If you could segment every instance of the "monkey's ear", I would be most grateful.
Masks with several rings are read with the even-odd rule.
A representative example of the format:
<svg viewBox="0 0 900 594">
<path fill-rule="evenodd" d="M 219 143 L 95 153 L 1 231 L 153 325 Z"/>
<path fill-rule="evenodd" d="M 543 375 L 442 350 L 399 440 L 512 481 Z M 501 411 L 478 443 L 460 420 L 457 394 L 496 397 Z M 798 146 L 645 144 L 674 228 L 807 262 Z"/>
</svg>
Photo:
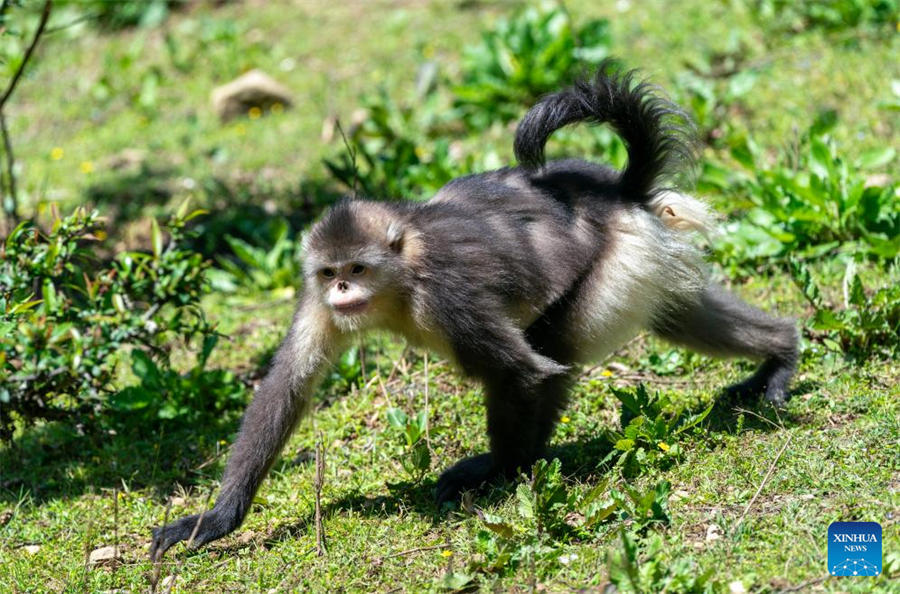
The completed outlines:
<svg viewBox="0 0 900 594">
<path fill-rule="evenodd" d="M 399 254 L 402 250 L 404 245 L 404 227 L 398 222 L 394 221 L 389 224 L 386 234 L 388 244 L 391 250 Z"/>
</svg>

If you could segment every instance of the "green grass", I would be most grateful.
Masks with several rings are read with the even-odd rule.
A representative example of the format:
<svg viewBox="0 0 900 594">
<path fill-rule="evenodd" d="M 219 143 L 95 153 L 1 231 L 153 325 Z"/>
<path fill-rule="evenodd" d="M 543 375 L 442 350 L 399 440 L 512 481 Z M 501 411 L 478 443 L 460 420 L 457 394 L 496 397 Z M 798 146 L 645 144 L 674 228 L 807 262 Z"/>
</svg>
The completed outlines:
<svg viewBox="0 0 900 594">
<path fill-rule="evenodd" d="M 383 85 L 400 101 L 411 96 L 418 67 L 424 59 L 435 59 L 446 77 L 458 71 L 461 47 L 478 41 L 480 29 L 519 3 L 322 2 L 293 4 L 250 2 L 179 11 L 160 28 L 100 35 L 80 25 L 51 35 L 7 109 L 28 212 L 44 213 L 51 201 L 69 207 L 97 197 L 99 184 L 111 188 L 104 208 L 116 213 L 114 233 L 129 245 L 147 241 L 139 216 L 165 210 L 189 196 L 224 213 L 234 206 L 203 182 L 215 177 L 247 202 L 272 200 L 281 213 L 300 208 L 299 227 L 317 211 L 308 203 L 332 192 L 320 159 L 339 150 L 339 139 L 327 144 L 319 138 L 325 118 L 336 115 L 347 122 L 361 95 Z M 302 424 L 262 488 L 244 525 L 235 534 L 197 551 L 171 550 L 160 569 L 162 576 L 177 574 L 175 591 L 416 591 L 437 589 L 445 574 L 484 567 L 480 520 L 469 512 L 437 510 L 430 493 L 439 472 L 461 456 L 486 449 L 480 388 L 461 381 L 445 363 L 431 360 L 426 377 L 421 353 L 406 353 L 392 340 L 374 339 L 367 348 L 367 374 L 357 387 L 322 389 L 313 417 Z M 826 527 L 834 520 L 880 521 L 895 580 L 899 568 L 897 514 L 900 509 L 900 374 L 894 361 L 851 364 L 811 346 L 799 370 L 794 397 L 783 412 L 758 404 L 718 403 L 699 431 L 683 440 L 684 456 L 669 467 L 650 466 L 630 483 L 643 492 L 664 479 L 671 483 L 669 527 L 655 529 L 666 542 L 659 564 L 691 559 L 701 571 L 711 569 L 720 589 L 737 580 L 749 591 L 891 591 L 890 577 L 857 580 L 825 577 Z M 237 413 L 203 428 L 163 423 L 103 434 L 50 424 L 34 427 L 0 452 L 0 591 L 147 590 L 154 568 L 147 558 L 150 527 L 170 516 L 198 512 L 213 495 L 239 419 Z M 724 119 L 770 153 L 793 143 L 823 107 L 837 108 L 840 120 L 833 133 L 849 155 L 900 142 L 896 114 L 879 105 L 891 99 L 891 82 L 900 79 L 899 35 L 870 30 L 788 33 L 762 28 L 740 2 L 601 2 L 567 1 L 573 19 L 611 18 L 614 52 L 668 90 L 690 63 L 726 55 L 759 72 L 754 88 L 728 109 Z M 571 490 L 584 493 L 607 475 L 596 463 L 608 452 L 599 435 L 619 422 L 611 386 L 646 385 L 669 392 L 681 406 L 707 406 L 720 388 L 751 372 L 750 364 L 687 356 L 672 370 L 648 362 L 650 353 L 667 353 L 670 347 L 642 336 L 615 355 L 611 376 L 603 366 L 586 371 L 553 441 Z M 232 369 L 252 384 L 291 319 L 291 298 L 283 292 L 208 297 L 204 308 L 226 334 L 210 365 Z M 542 561 L 504 574 L 477 574 L 478 589 L 565 591 L 601 587 L 608 582 L 608 555 L 622 550 L 618 520 L 606 524 L 590 538 L 558 543 L 568 562 Z M 219 125 L 208 105 L 209 90 L 251 66 L 268 71 L 296 92 L 296 107 L 282 114 Z M 421 483 L 411 483 L 400 463 L 402 438 L 385 417 L 392 405 L 412 413 L 422 410 L 428 382 L 432 467 Z M 752 302 L 802 319 L 812 311 L 784 271 L 769 269 L 732 288 Z M 316 555 L 312 450 L 320 438 L 325 451 L 324 520 L 327 554 Z M 516 516 L 515 486 L 506 485 L 475 501 L 480 507 L 509 521 Z M 129 148 L 144 150 L 151 170 L 131 177 L 110 167 L 110 158 Z M 120 546 L 121 563 L 91 568 L 85 554 L 112 543 Z M 842 269 L 816 262 L 826 294 L 839 296 Z M 511 158 L 511 129 L 487 132 L 505 160 Z M 896 271 L 866 264 L 862 275 L 888 283 L 900 282 Z M 139 96 L 148 76 L 159 76 L 155 102 Z M 166 52 L 165 33 L 171 34 L 182 71 Z M 50 157 L 53 147 L 64 149 L 61 160 Z M 725 159 L 725 152 L 710 148 L 706 154 Z"/>
</svg>

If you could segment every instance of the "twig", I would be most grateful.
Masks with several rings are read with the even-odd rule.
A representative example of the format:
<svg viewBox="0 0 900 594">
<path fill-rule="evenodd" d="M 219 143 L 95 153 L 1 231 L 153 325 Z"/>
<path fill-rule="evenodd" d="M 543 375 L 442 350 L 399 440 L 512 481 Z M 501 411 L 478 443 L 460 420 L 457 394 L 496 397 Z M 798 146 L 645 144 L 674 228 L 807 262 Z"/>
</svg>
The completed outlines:
<svg viewBox="0 0 900 594">
<path fill-rule="evenodd" d="M 99 13 L 90 13 L 79 16 L 68 22 L 54 27 L 48 27 L 44 33 L 48 35 L 62 31 L 86 21 L 95 20 L 99 18 Z"/>
<path fill-rule="evenodd" d="M 30 59 L 43 32 L 48 21 L 52 6 L 52 0 L 45 0 L 37 30 L 18 67 L 4 93 L 0 98 L 0 110 L 1 112 L 5 104 L 12 94 L 17 84 L 23 73 L 26 66 Z"/>
<path fill-rule="evenodd" d="M 448 548 L 450 547 L 450 543 L 443 543 L 441 544 L 418 547 L 413 548 L 389 554 L 381 557 L 380 562 L 390 558 L 402 556 L 418 552 Z"/>
<path fill-rule="evenodd" d="M 748 414 L 757 418 L 771 425 L 777 429 L 786 430 L 783 424 L 780 425 L 765 417 L 753 411 L 739 407 L 736 407 L 734 410 L 741 413 Z"/>
<path fill-rule="evenodd" d="M 382 393 L 390 408 L 395 408 L 391 398 L 388 390 L 385 383 L 382 379 L 380 375 L 378 375 L 377 378 Z"/>
<path fill-rule="evenodd" d="M 117 563 L 119 559 L 119 543 L 118 526 L 119 522 L 118 515 L 119 517 L 118 502 L 118 488 L 117 486 L 113 488 L 114 506 L 114 559 Z"/>
<path fill-rule="evenodd" d="M 424 394 L 425 426 L 425 434 L 426 444 L 433 460 L 436 456 L 430 440 L 429 399 L 429 386 L 430 382 L 429 369 L 429 358 L 427 350 L 424 354 Z"/>
<path fill-rule="evenodd" d="M 315 518 L 316 540 L 316 550 L 318 556 L 324 556 L 327 552 L 325 547 L 321 503 L 321 494 L 324 482 L 324 452 L 321 434 L 320 434 L 316 444 L 316 472 L 314 484 L 315 494 Z"/>
<path fill-rule="evenodd" d="M 778 594 L 790 592 L 805 591 L 811 586 L 818 584 L 825 581 L 829 576 L 821 576 L 823 577 L 816 578 L 785 589 L 777 590 Z"/>
<path fill-rule="evenodd" d="M 359 172 L 357 161 L 357 152 L 351 145 L 345 133 L 339 118 L 336 121 L 336 127 L 341 136 L 344 146 L 348 153 L 350 160 L 350 164 L 353 170 L 353 176 L 352 197 L 356 199 L 358 194 Z"/>
<path fill-rule="evenodd" d="M 402 360 L 404 362 L 409 351 L 409 346 L 405 345 L 403 350 L 398 358 L 394 362 L 391 370 L 385 382 L 390 383 L 394 378 L 398 369 L 399 369 Z"/>
<path fill-rule="evenodd" d="M 162 555 L 158 554 L 153 557 L 153 570 L 149 578 L 151 587 L 151 594 L 156 594 L 162 563 Z M 171 499 L 167 501 L 167 502 L 164 512 L 164 517 L 162 526 L 167 526 L 171 509 Z"/>
<path fill-rule="evenodd" d="M 6 121 L 5 114 L 0 110 L 0 132 L 2 135 L 5 153 L 4 158 L 6 166 L 5 179 L 9 198 L 11 202 L 8 212 L 14 220 L 18 217 L 18 207 L 19 203 L 16 178 L 14 169 L 15 159 Z"/>
<path fill-rule="evenodd" d="M 738 529 L 741 525 L 747 514 L 757 499 L 765 485 L 768 481 L 782 455 L 792 440 L 793 433 L 789 433 L 788 437 L 772 462 L 767 472 L 752 498 L 745 508 L 738 521 L 732 529 L 732 534 L 736 533 Z"/>
<path fill-rule="evenodd" d="M 82 576 L 82 585 L 84 586 L 85 592 L 87 592 L 88 574 L 89 570 L 91 546 L 91 541 L 94 517 L 92 513 L 88 518 L 87 522 L 84 552 L 84 560 Z"/>
<path fill-rule="evenodd" d="M 212 496 L 212 491 L 210 490 L 205 501 L 203 510 L 199 515 L 196 523 L 185 546 L 189 549 L 192 548 L 195 537 L 198 533 L 205 515 L 207 512 Z M 179 558 L 173 571 L 170 575 L 170 580 L 167 586 L 164 594 L 171 594 L 176 582 L 178 574 L 179 574 L 184 562 L 184 558 L 183 556 Z"/>
</svg>

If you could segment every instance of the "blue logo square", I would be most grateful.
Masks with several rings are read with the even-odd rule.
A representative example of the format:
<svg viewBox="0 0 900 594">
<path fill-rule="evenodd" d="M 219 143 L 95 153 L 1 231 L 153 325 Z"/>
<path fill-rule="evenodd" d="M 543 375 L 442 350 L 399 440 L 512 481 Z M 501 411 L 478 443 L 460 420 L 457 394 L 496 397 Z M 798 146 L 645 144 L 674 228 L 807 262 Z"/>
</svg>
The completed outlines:
<svg viewBox="0 0 900 594">
<path fill-rule="evenodd" d="M 882 527 L 877 522 L 833 522 L 828 529 L 828 572 L 833 576 L 878 576 L 882 569 Z"/>
</svg>

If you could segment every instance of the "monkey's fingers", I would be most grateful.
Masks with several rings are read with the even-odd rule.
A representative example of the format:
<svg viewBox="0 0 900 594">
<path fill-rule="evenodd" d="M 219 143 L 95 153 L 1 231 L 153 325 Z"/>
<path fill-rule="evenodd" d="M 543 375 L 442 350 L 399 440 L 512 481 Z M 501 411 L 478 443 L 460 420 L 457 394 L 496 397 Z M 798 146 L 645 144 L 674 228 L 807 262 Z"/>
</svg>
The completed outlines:
<svg viewBox="0 0 900 594">
<path fill-rule="evenodd" d="M 165 552 L 176 543 L 189 539 L 199 517 L 198 515 L 182 518 L 166 525 L 152 528 L 152 540 L 150 548 L 150 556 L 153 561 L 160 559 Z"/>
<path fill-rule="evenodd" d="M 231 507 L 216 507 L 202 514 L 185 517 L 163 526 L 152 529 L 153 538 L 150 549 L 150 554 L 152 561 L 158 559 L 172 546 L 182 541 L 188 541 L 192 549 L 227 535 L 238 527 L 243 519 L 243 515 Z"/>
</svg>

